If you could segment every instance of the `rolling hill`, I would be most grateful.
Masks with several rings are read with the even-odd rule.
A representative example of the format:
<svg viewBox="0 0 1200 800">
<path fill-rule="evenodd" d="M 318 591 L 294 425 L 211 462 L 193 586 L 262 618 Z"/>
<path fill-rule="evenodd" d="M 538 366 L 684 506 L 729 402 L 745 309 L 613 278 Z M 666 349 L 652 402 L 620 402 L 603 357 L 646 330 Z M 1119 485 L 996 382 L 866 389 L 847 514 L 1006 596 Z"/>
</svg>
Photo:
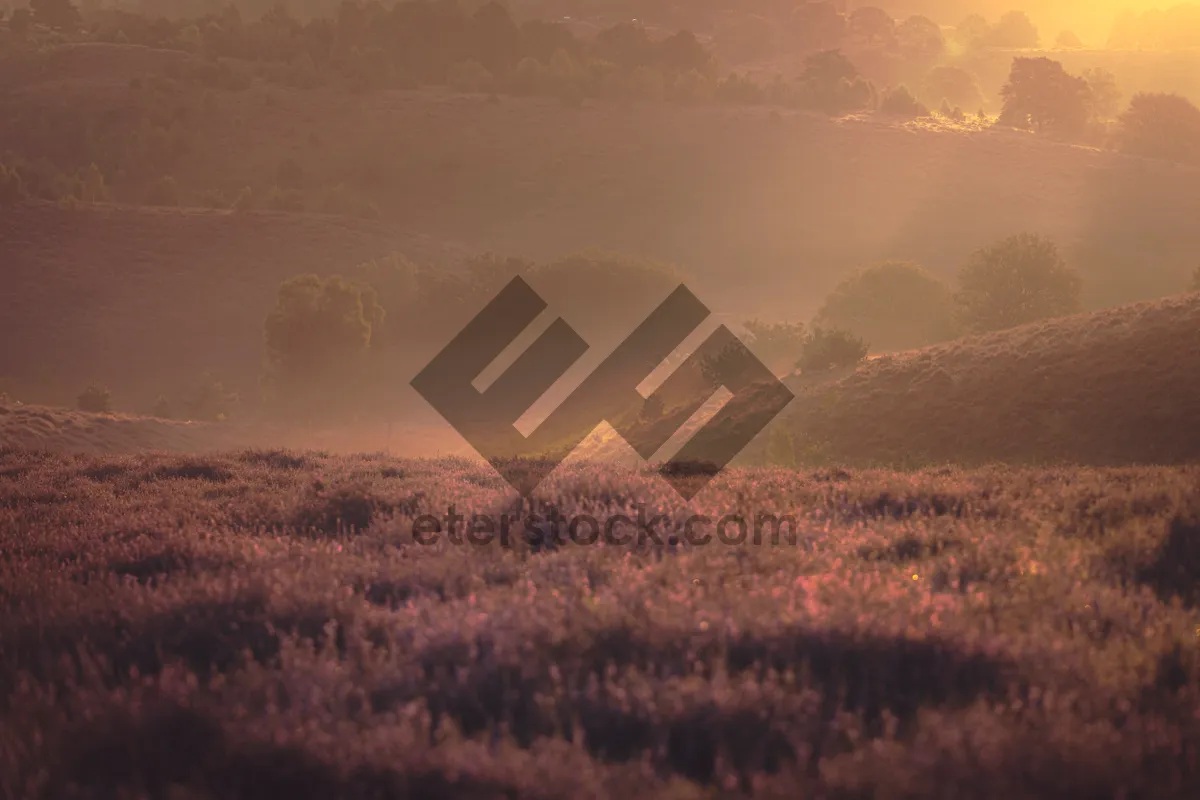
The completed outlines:
<svg viewBox="0 0 1200 800">
<path fill-rule="evenodd" d="M 765 109 L 586 102 L 580 108 L 545 99 L 458 94 L 432 90 L 347 93 L 324 89 L 288 89 L 258 81 L 244 92 L 182 83 L 154 90 L 139 82 L 193 57 L 129 46 L 89 45 L 48 49 L 14 81 L 0 81 L 0 108 L 12 113 L 75 105 L 93 115 L 135 104 L 169 103 L 192 92 L 203 96 L 204 113 L 188 120 L 189 150 L 172 168 L 185 206 L 250 185 L 258 194 L 276 185 L 284 161 L 299 165 L 305 187 L 347 186 L 380 208 L 379 221 L 266 211 L 248 213 L 112 206 L 26 206 L 0 216 L 0 254 L 5 284 L 0 300 L 0 386 L 28 401 L 67 403 L 90 379 L 108 382 L 124 410 L 147 409 L 156 396 L 213 369 L 246 395 L 257 392 L 262 322 L 282 278 L 304 271 L 332 273 L 397 249 L 415 260 L 444 263 L 484 249 L 542 259 L 590 246 L 674 261 L 695 276 L 693 290 L 715 313 L 806 319 L 848 269 L 879 258 L 911 258 L 948 278 L 973 250 L 1017 231 L 1051 236 L 1084 275 L 1087 304 L 1094 308 L 1159 297 L 1182 289 L 1200 253 L 1200 194 L 1193 169 L 1056 143 L 1018 132 L 861 118 L 832 120 L 813 114 Z M 0 123 L 0 151 L 15 133 Z"/>
<path fill-rule="evenodd" d="M 792 383 L 797 398 L 745 456 L 763 458 L 788 453 L 798 461 L 833 461 L 844 464 L 1010 463 L 1107 465 L 1137 463 L 1185 463 L 1200 457 L 1200 296 L 1193 294 L 1057 319 L 869 361 L 851 374 L 806 385 Z"/>
</svg>

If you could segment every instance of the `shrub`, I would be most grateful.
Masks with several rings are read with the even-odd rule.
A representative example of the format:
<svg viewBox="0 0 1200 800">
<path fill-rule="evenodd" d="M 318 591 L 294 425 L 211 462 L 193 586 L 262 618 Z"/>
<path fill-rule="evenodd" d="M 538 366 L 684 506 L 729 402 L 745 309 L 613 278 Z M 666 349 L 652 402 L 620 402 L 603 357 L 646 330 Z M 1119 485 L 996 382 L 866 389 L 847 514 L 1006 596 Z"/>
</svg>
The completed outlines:
<svg viewBox="0 0 1200 800">
<path fill-rule="evenodd" d="M 881 113 L 906 119 L 929 116 L 929 109 L 917 100 L 912 94 L 907 87 L 902 85 L 888 90 L 883 94 L 879 108 Z"/>
<path fill-rule="evenodd" d="M 1159 93 L 1138 93 L 1133 96 L 1129 108 L 1119 119 L 1117 136 L 1118 148 L 1124 152 L 1145 157 L 1167 159 L 1187 163 L 1200 163 L 1200 110 L 1187 99 L 1178 95 Z"/>
<path fill-rule="evenodd" d="M 975 252 L 959 274 L 959 289 L 955 297 L 965 325 L 974 332 L 1000 330 L 1048 318 L 1077 312 L 1081 306 L 1082 281 L 1078 273 L 1064 262 L 1053 241 L 1028 233 L 1015 235 Z"/>
<path fill-rule="evenodd" d="M 217 422 L 225 421 L 230 415 L 239 398 L 237 394 L 227 389 L 216 375 L 209 373 L 204 375 L 199 385 L 191 392 L 186 401 L 185 406 L 188 418 L 194 420 Z"/>
<path fill-rule="evenodd" d="M 954 305 L 950 287 L 915 263 L 903 261 L 886 261 L 856 270 L 837 285 L 814 317 L 814 324 L 824 328 L 843 330 L 865 338 L 878 350 L 883 351 L 919 348 L 955 337 Z"/>
<path fill-rule="evenodd" d="M 95 413 L 110 413 L 112 409 L 110 392 L 107 388 L 97 384 L 91 384 L 77 397 L 77 406 L 80 411 Z"/>
<path fill-rule="evenodd" d="M 864 360 L 869 350 L 869 343 L 850 332 L 836 329 L 826 329 L 815 326 L 807 337 L 796 365 L 802 373 L 828 370 L 856 365 Z"/>
</svg>

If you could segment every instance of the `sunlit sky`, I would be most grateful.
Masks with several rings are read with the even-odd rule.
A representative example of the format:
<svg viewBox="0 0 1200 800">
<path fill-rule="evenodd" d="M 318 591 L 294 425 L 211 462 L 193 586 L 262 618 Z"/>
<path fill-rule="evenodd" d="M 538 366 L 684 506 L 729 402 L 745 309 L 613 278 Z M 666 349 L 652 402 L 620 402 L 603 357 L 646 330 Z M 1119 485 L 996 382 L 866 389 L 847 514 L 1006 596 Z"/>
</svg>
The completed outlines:
<svg viewBox="0 0 1200 800">
<path fill-rule="evenodd" d="M 1090 46 L 1102 46 L 1110 33 L 1113 21 L 1120 12 L 1127 9 L 1138 11 L 1167 8 L 1182 4 L 1185 0 L 1053 0 L 954 0 L 899 0 L 890 4 L 882 0 L 851 0 L 849 6 L 880 5 L 898 15 L 906 13 L 924 13 L 944 24 L 953 24 L 971 12 L 979 13 L 993 21 L 1007 10 L 1018 9 L 1026 11 L 1038 26 L 1044 40 L 1052 41 L 1059 31 L 1070 28 Z"/>
</svg>

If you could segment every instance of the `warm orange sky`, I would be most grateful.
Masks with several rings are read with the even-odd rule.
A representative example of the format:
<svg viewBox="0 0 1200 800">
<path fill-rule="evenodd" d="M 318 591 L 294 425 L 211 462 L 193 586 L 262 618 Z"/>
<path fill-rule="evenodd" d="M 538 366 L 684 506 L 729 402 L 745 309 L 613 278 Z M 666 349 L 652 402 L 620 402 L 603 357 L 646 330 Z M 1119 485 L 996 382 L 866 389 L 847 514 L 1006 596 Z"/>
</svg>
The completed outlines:
<svg viewBox="0 0 1200 800">
<path fill-rule="evenodd" d="M 1043 40 L 1052 41 L 1063 28 L 1072 30 L 1090 46 L 1102 46 L 1107 39 L 1114 19 L 1121 10 L 1128 9 L 1142 11 L 1157 8 L 1163 9 L 1178 5 L 1185 0 L 1041 0 L 897 0 L 890 4 L 883 0 L 853 0 L 849 6 L 880 5 L 898 16 L 914 13 L 926 14 L 944 25 L 953 25 L 969 13 L 981 13 L 992 22 L 1007 10 L 1017 9 L 1026 11 L 1039 27 Z"/>
</svg>

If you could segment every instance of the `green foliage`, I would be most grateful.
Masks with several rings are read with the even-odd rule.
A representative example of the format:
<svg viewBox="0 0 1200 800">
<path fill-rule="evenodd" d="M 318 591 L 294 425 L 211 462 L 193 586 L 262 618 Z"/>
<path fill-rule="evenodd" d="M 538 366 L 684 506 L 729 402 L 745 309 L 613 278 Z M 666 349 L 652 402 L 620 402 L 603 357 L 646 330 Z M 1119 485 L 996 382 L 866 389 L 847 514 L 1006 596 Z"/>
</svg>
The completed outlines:
<svg viewBox="0 0 1200 800">
<path fill-rule="evenodd" d="M 903 261 L 886 261 L 859 269 L 843 280 L 824 302 L 814 318 L 814 324 L 823 328 L 844 330 L 864 338 L 878 351 L 907 350 L 926 346 L 955 337 L 953 298 L 950 289 L 943 282 L 915 263 Z"/>
<path fill-rule="evenodd" d="M 800 356 L 806 340 L 806 332 L 804 324 L 800 322 L 765 322 L 755 319 L 744 323 L 746 334 L 746 344 L 763 363 L 776 374 L 786 371 L 794 365 Z"/>
<path fill-rule="evenodd" d="M 1060 63 L 1045 57 L 1016 57 L 1013 62 L 1008 80 L 1002 88 L 1003 108 L 998 123 L 1003 125 L 1071 137 L 1081 135 L 1089 119 L 1090 90 L 1084 78 L 1068 74 Z"/>
<path fill-rule="evenodd" d="M 912 119 L 929 115 L 929 109 L 917 100 L 906 86 L 901 85 L 885 91 L 880 101 L 879 109 L 881 113 L 906 119 Z"/>
<path fill-rule="evenodd" d="M 98 384 L 90 384 L 77 398 L 77 406 L 80 411 L 95 413 L 111 413 L 112 409 L 111 394 L 107 388 Z"/>
<path fill-rule="evenodd" d="M 1139 156 L 1174 160 L 1185 163 L 1200 164 L 1200 110 L 1188 100 L 1178 95 L 1159 93 L 1137 93 L 1133 97 L 1127 111 L 1120 117 L 1117 135 L 1118 147 L 1124 152 Z"/>
<path fill-rule="evenodd" d="M 276 303 L 264 322 L 269 403 L 277 410 L 310 413 L 325 410 L 338 395 L 350 392 L 359 377 L 376 329 L 386 318 L 372 287 L 337 276 L 327 278 L 306 274 L 288 279 L 280 285 Z"/>
<path fill-rule="evenodd" d="M 1077 312 L 1081 307 L 1082 281 L 1078 273 L 1064 262 L 1053 242 L 1037 235 L 1025 233 L 1012 236 L 975 252 L 959 274 L 959 290 L 955 297 L 961 311 L 963 324 L 974 332 L 994 331 Z"/>
<path fill-rule="evenodd" d="M 827 371 L 833 369 L 853 366 L 862 362 L 869 352 L 869 343 L 851 332 L 814 326 L 805 341 L 796 365 L 802 373 Z"/>
</svg>

